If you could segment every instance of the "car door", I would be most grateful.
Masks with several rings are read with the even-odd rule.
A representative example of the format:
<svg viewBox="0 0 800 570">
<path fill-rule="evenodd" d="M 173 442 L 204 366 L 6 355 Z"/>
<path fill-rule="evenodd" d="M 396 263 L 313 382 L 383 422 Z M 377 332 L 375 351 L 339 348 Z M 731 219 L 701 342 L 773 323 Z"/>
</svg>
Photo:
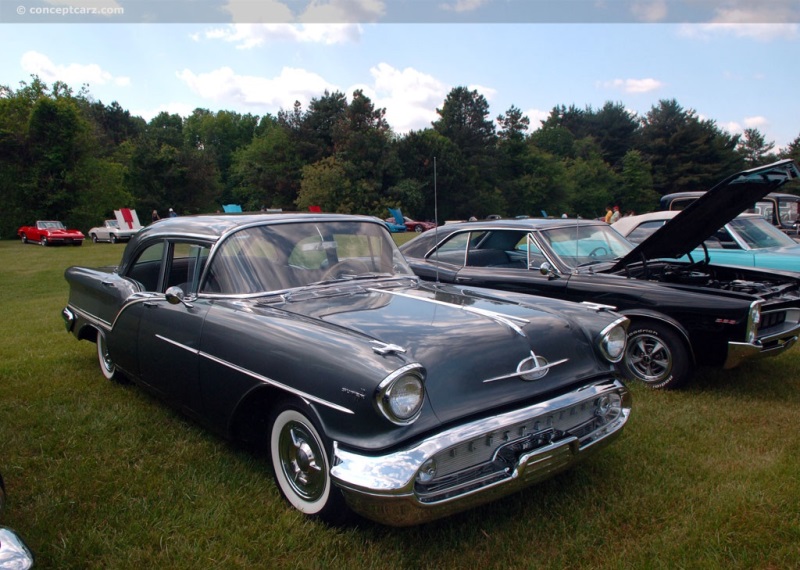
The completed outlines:
<svg viewBox="0 0 800 570">
<path fill-rule="evenodd" d="M 454 282 L 466 285 L 503 289 L 508 291 L 557 297 L 563 296 L 568 282 L 568 276 L 558 277 L 552 273 L 543 274 L 541 270 L 542 264 L 548 261 L 532 234 L 524 231 L 499 229 L 485 232 L 480 236 L 475 236 L 469 241 L 463 264 L 457 271 Z"/>
<path fill-rule="evenodd" d="M 208 310 L 208 301 L 198 300 L 195 295 L 198 281 L 209 250 L 206 245 L 180 240 L 159 240 L 147 244 L 131 266 L 127 276 L 140 282 L 144 291 L 136 295 L 120 314 L 115 325 L 114 343 L 109 338 L 109 348 L 116 359 L 118 353 L 125 353 L 127 358 L 118 361 L 124 370 L 134 369 L 139 380 L 157 394 L 189 412 L 197 409 L 196 389 L 199 342 L 205 316 Z M 173 286 L 179 287 L 186 297 L 175 305 L 167 300 L 166 291 Z M 132 351 L 120 348 L 123 343 L 136 348 Z"/>
</svg>

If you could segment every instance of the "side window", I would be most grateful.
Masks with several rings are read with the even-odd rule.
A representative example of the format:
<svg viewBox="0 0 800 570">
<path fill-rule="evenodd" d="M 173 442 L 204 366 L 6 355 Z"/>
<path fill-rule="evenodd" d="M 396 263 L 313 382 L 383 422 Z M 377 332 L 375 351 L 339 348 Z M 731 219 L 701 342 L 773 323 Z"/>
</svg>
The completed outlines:
<svg viewBox="0 0 800 570">
<path fill-rule="evenodd" d="M 192 243 L 160 241 L 147 247 L 139 254 L 128 273 L 128 277 L 140 283 L 146 292 L 163 292 L 171 286 L 180 286 L 186 294 L 197 290 L 196 286 L 208 257 L 209 249 L 204 245 Z M 166 268 L 162 275 L 162 265 Z"/>
<path fill-rule="evenodd" d="M 517 243 L 514 249 L 513 260 L 519 260 L 523 268 L 525 267 L 537 269 L 547 260 L 535 242 L 529 234 L 525 234 Z"/>
<path fill-rule="evenodd" d="M 644 222 L 639 225 L 626 236 L 628 240 L 635 244 L 639 244 L 665 224 L 665 221 L 661 220 L 650 221 Z"/>
<path fill-rule="evenodd" d="M 149 291 L 153 292 L 158 290 L 159 280 L 161 267 L 164 251 L 165 242 L 159 242 L 147 247 L 147 248 L 141 252 L 129 271 L 127 276 L 141 284 L 145 291 Z"/>
<path fill-rule="evenodd" d="M 174 286 L 179 286 L 187 294 L 195 292 L 202 271 L 208 258 L 209 248 L 201 244 L 189 243 L 173 243 L 171 260 L 165 289 Z"/>
<path fill-rule="evenodd" d="M 444 243 L 435 251 L 429 255 L 429 259 L 433 261 L 438 261 L 458 266 L 464 266 L 466 262 L 467 251 L 479 243 L 484 236 L 486 232 L 463 232 L 454 235 Z"/>
</svg>

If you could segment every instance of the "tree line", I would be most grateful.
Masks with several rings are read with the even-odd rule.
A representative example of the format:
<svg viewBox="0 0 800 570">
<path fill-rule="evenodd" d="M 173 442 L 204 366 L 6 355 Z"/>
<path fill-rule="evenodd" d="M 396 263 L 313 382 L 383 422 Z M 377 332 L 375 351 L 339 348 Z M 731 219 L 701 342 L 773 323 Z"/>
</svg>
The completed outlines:
<svg viewBox="0 0 800 570">
<path fill-rule="evenodd" d="M 515 106 L 493 119 L 484 95 L 462 86 L 450 90 L 430 127 L 404 134 L 394 133 L 384 112 L 358 89 L 348 99 L 345 93 L 328 91 L 308 103 L 263 116 L 197 108 L 188 118 L 163 112 L 148 122 L 113 103 L 106 105 L 93 99 L 85 86 L 76 93 L 61 81 L 48 85 L 35 76 L 15 89 L 0 85 L 0 237 L 14 237 L 17 227 L 41 219 L 56 219 L 85 231 L 123 207 L 136 208 L 144 224 L 154 209 L 165 215 L 170 206 L 181 214 L 216 212 L 226 204 L 240 204 L 245 212 L 267 209 L 304 210 L 317 205 L 324 211 L 388 216 L 387 207 L 400 207 L 406 215 L 421 219 L 463 219 L 490 215 L 558 215 L 598 217 L 610 203 L 625 211 L 645 212 L 656 208 L 659 196 L 674 191 L 707 189 L 729 174 L 783 157 L 800 158 L 800 135 L 779 154 L 756 128 L 733 135 L 674 100 L 661 100 L 643 117 L 626 110 L 621 103 L 607 102 L 600 108 L 557 105 L 534 131 L 528 118 Z"/>
</svg>

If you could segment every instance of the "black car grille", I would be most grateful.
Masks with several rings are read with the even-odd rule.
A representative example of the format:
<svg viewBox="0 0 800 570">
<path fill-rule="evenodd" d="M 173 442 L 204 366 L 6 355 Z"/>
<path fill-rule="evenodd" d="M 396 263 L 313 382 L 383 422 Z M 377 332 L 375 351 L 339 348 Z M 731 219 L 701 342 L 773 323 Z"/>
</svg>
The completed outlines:
<svg viewBox="0 0 800 570">
<path fill-rule="evenodd" d="M 782 311 L 774 311 L 770 312 L 762 313 L 759 328 L 760 331 L 768 329 L 783 324 L 786 320 L 786 312 Z"/>
</svg>

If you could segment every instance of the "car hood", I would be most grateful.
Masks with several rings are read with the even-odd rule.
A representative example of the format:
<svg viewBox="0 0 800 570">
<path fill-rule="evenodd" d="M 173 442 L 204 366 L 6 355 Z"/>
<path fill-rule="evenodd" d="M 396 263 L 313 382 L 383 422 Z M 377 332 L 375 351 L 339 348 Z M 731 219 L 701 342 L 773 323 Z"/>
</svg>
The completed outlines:
<svg viewBox="0 0 800 570">
<path fill-rule="evenodd" d="M 697 248 L 717 230 L 729 222 L 764 196 L 774 191 L 791 179 L 800 177 L 800 170 L 794 160 L 786 159 L 771 164 L 740 172 L 729 177 L 715 186 L 683 210 L 668 223 L 661 227 L 615 264 L 612 271 L 620 270 L 630 263 L 659 258 L 679 258 Z"/>
<path fill-rule="evenodd" d="M 582 380 L 609 373 L 609 364 L 598 357 L 589 337 L 580 324 L 567 314 L 572 310 L 562 301 L 543 300 L 544 309 L 503 302 L 486 294 L 469 295 L 454 287 L 423 284 L 418 287 L 389 288 L 385 289 L 368 288 L 362 292 L 334 298 L 314 298 L 286 303 L 281 309 L 308 318 L 318 320 L 362 338 L 373 345 L 373 351 L 388 350 L 381 358 L 397 359 L 398 367 L 405 363 L 418 362 L 426 368 L 426 391 L 435 412 L 441 421 L 447 421 L 481 409 L 517 402 L 545 392 L 557 391 Z M 553 365 L 543 377 L 534 381 L 513 377 L 522 362 L 531 358 L 531 351 Z M 609 314 L 606 318 L 609 323 L 620 316 Z"/>
</svg>

